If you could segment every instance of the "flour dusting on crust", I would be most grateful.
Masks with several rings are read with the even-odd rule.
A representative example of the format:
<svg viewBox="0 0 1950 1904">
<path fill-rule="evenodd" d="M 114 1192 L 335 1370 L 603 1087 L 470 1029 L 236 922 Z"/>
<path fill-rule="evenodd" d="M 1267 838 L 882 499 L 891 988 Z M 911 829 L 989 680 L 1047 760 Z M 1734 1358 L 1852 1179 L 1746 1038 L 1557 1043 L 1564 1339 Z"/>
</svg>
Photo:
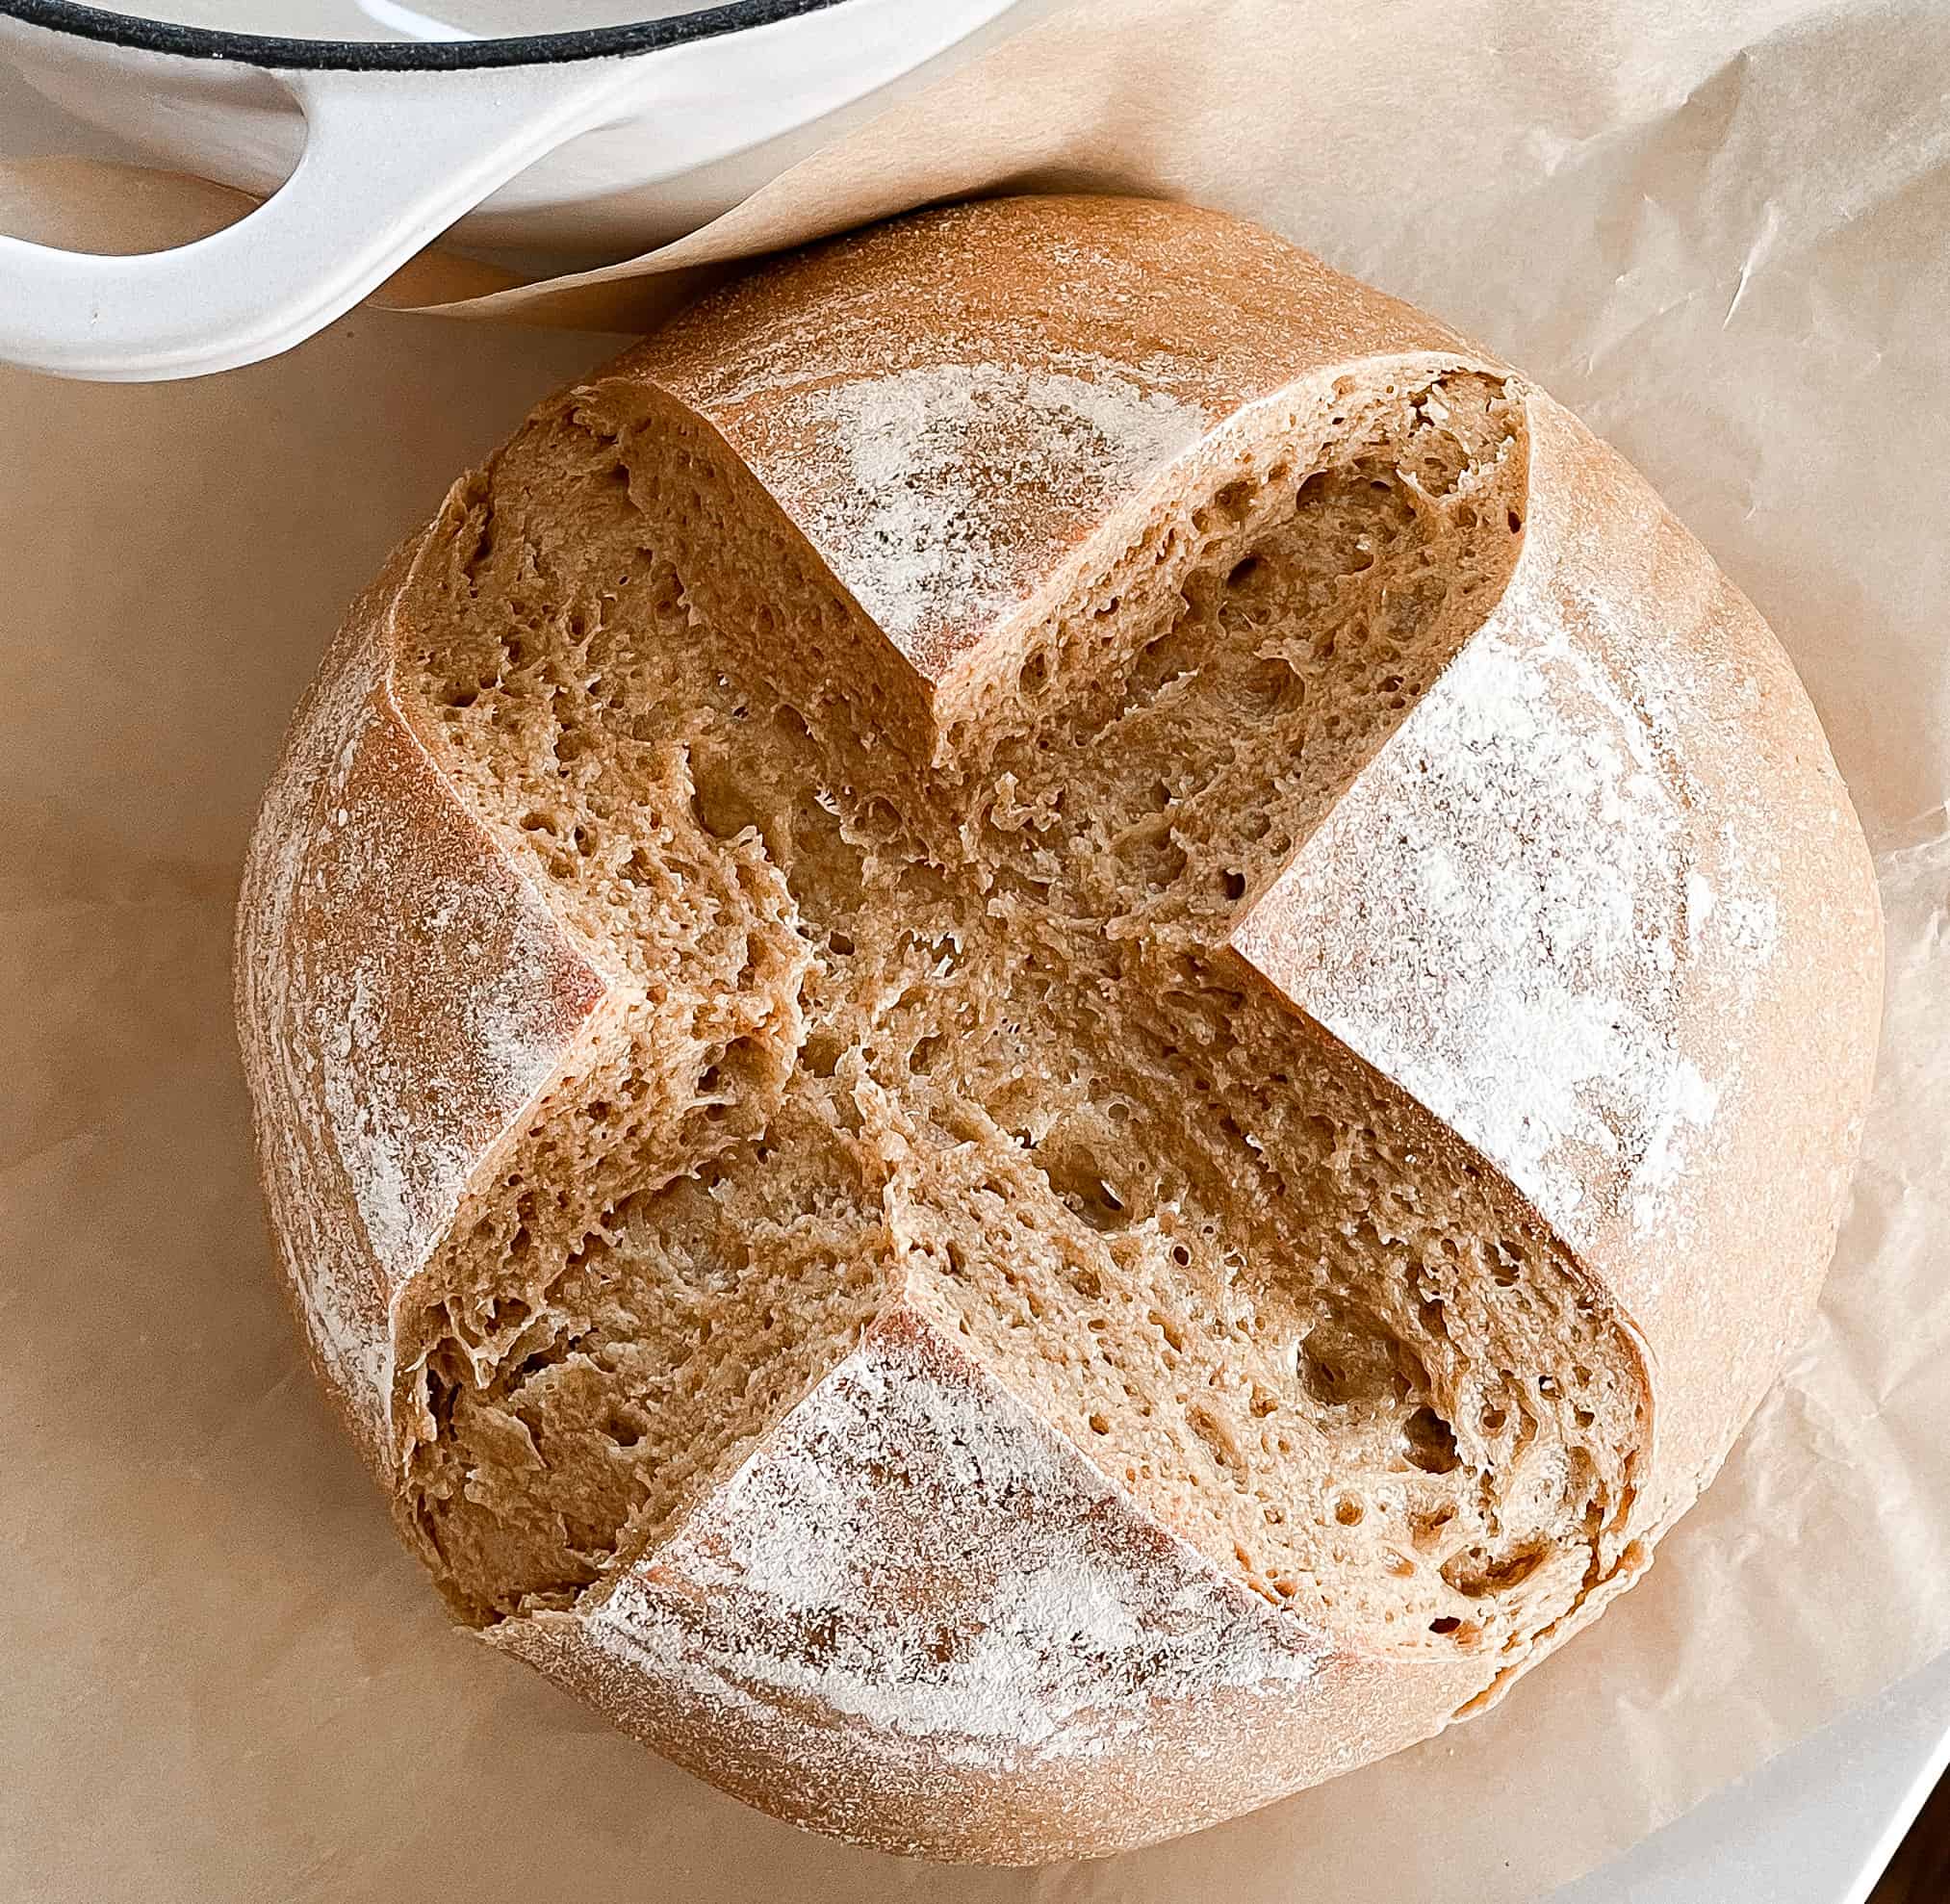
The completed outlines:
<svg viewBox="0 0 1950 1904">
<path fill-rule="evenodd" d="M 1530 539 L 1503 600 L 1233 937 L 1236 948 L 1321 1023 L 1498 1166 L 1575 1248 L 1594 1249 L 1612 1222 L 1676 1243 L 1691 1225 L 1683 1191 L 1740 1086 L 1741 1031 L 1778 940 L 1775 902 L 1756 874 L 1758 817 L 1743 810 L 1752 791 L 1736 782 L 1721 795 L 1741 822 L 1703 828 L 1693 769 L 1713 713 L 1633 564 L 1656 565 L 1665 526 L 1641 496 L 1596 508 L 1533 489 Z M 1531 396 L 1541 469 L 1565 432 L 1561 411 Z M 1572 561 L 1580 535 L 1610 538 L 1612 563 Z M 1703 1000 L 1718 992 L 1710 1039 L 1696 1018 Z"/>
<path fill-rule="evenodd" d="M 1020 518 L 1034 496 L 1054 499 L 1082 517 L 1103 509 L 1204 437 L 1211 424 L 1203 410 L 1100 359 L 1059 370 L 988 362 L 932 365 L 805 390 L 784 400 L 779 416 L 801 435 L 796 450 L 812 474 L 800 527 L 887 638 L 913 659 L 940 651 L 965 630 L 992 623 L 1028 597 L 1048 552 L 1021 547 Z"/>
<path fill-rule="evenodd" d="M 1187 1543 L 1137 1521 L 1098 1473 L 996 1383 L 909 1319 L 874 1329 L 860 1349 L 811 1394 L 670 1547 L 638 1564 L 588 1619 L 603 1650 L 716 1697 L 847 1716 L 860 1722 L 860 1749 L 988 1767 L 1096 1754 L 1143 1727 L 1152 1709 L 1233 1689 L 1291 1696 L 1320 1672 L 1325 1640 L 1219 1574 Z"/>
<path fill-rule="evenodd" d="M 1479 634 L 1400 729 L 1282 881 L 1267 917 L 1280 916 L 1305 975 L 1298 1000 L 1350 1048 L 1399 1083 L 1501 1168 L 1566 1236 L 1585 1245 L 1635 1182 L 1644 1190 L 1675 1180 L 1686 1131 L 1709 1121 L 1717 1095 L 1682 1049 L 1675 1016 L 1683 923 L 1684 814 L 1634 714 L 1593 660 L 1558 630 L 1541 635 L 1533 616 L 1517 632 L 1496 625 Z M 1240 941 L 1250 959 L 1265 928 L 1250 922 Z"/>
<path fill-rule="evenodd" d="M 571 945 L 546 905 L 468 816 L 394 708 L 383 682 L 391 643 L 358 626 L 344 640 L 293 731 L 299 738 L 279 768 L 259 824 L 240 914 L 251 936 L 239 949 L 243 1019 L 259 1091 L 258 1128 L 268 1191 L 314 1349 L 351 1407 L 370 1457 L 390 1462 L 395 1301 L 449 1227 L 473 1173 L 554 1073 L 577 1029 L 604 997 L 603 983 Z"/>
</svg>

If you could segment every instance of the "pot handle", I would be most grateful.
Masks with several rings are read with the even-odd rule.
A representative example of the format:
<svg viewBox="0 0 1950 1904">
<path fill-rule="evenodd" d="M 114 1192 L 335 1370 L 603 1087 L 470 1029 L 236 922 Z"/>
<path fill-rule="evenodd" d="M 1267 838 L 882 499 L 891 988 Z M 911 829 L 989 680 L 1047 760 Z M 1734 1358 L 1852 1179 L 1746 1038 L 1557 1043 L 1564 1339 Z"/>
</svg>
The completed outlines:
<svg viewBox="0 0 1950 1904">
<path fill-rule="evenodd" d="M 72 377 L 118 381 L 182 379 L 255 362 L 297 344 L 336 319 L 506 180 L 599 118 L 634 77 L 628 57 L 576 63 L 437 72 L 286 71 L 273 75 L 297 103 L 307 124 L 302 157 L 285 184 L 259 207 L 223 230 L 174 249 L 125 256 L 74 252 L 0 235 L 0 360 Z"/>
</svg>

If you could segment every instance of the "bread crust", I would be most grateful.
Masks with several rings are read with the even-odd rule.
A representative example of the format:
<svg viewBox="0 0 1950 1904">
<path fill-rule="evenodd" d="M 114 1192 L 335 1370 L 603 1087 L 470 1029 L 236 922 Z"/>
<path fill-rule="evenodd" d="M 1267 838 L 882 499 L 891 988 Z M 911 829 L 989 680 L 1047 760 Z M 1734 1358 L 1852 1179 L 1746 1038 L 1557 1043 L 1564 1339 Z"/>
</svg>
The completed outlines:
<svg viewBox="0 0 1950 1904">
<path fill-rule="evenodd" d="M 1207 1824 L 1423 1737 L 1489 1700 L 1629 1582 L 1713 1472 L 1811 1316 L 1859 1145 L 1880 1014 L 1881 920 L 1865 846 L 1811 708 L 1764 623 L 1631 470 L 1552 400 L 1440 325 L 1233 219 L 1142 201 L 1038 198 L 927 213 L 775 263 L 703 303 L 553 405 L 611 432 L 679 416 L 847 605 L 859 666 L 877 673 L 886 727 L 913 758 L 952 759 L 960 722 L 1055 608 L 1101 574 L 1165 487 L 1191 488 L 1374 378 L 1484 370 L 1520 397 L 1529 453 L 1521 555 L 1497 606 L 1268 888 L 1243 901 L 1225 956 L 1392 1083 L 1552 1228 L 1641 1345 L 1653 1421 L 1621 1559 L 1533 1648 L 1509 1659 L 1365 1659 L 1221 1573 L 956 1346 L 914 1301 L 897 1305 L 661 1543 L 571 1610 L 503 1620 L 485 1633 L 680 1762 L 768 1812 L 886 1849 L 1009 1864 L 1116 1849 Z M 546 1094 L 606 1048 L 625 978 L 601 969 L 415 734 L 394 687 L 418 579 L 457 559 L 452 507 L 399 552 L 355 608 L 295 720 L 250 847 L 239 911 L 237 1005 L 268 1201 L 315 1363 L 382 1484 L 400 1498 L 397 1335 L 442 1239 Z M 1016 468 L 1043 473 L 1002 493 L 968 471 L 946 527 L 976 558 L 897 573 L 834 431 L 970 371 Z M 855 1597 L 887 1658 L 912 1636 L 890 1610 L 937 1601 L 944 1631 L 1013 1634 L 1013 1651 L 956 1654 L 878 1687 L 808 1641 L 748 1561 L 778 1531 L 780 1488 L 813 1467 L 877 1542 Z M 1078 1603 L 1123 1609 L 1065 1672 L 1049 1664 Z M 1122 408 L 1081 452 L 1064 416 L 1115 391 Z M 1063 1583 L 1061 1607 L 1021 1601 L 1023 1572 Z M 848 1464 L 878 1434 L 897 1460 Z M 995 1537 L 1029 1512 L 1027 1548 Z"/>
</svg>

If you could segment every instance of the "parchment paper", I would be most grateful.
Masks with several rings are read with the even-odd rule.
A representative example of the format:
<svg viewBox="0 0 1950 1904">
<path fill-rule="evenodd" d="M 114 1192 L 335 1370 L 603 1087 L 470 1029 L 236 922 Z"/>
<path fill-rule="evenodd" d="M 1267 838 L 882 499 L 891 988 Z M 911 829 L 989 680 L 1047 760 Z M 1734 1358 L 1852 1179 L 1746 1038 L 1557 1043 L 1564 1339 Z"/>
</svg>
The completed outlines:
<svg viewBox="0 0 1950 1904">
<path fill-rule="evenodd" d="M 1950 15 L 1930 1 L 1693 5 L 1494 6 L 1093 0 L 849 136 L 627 281 L 499 291 L 465 315 L 612 323 L 725 258 L 919 200 L 1005 184 L 1112 186 L 1194 196 L 1246 213 L 1475 331 L 1578 409 L 1641 465 L 1775 625 L 1813 692 L 1879 857 L 1890 942 L 1888 1025 L 1862 1174 L 1816 1326 L 1703 1505 L 1668 1538 L 1650 1579 L 1482 1722 L 1226 1828 L 1153 1851 L 1035 1874 L 940 1871 L 824 1843 L 752 1814 L 648 1756 L 541 1682 L 451 1634 L 303 1371 L 264 1239 L 229 1020 L 228 921 L 241 846 L 283 722 L 346 602 L 461 466 L 508 431 L 526 403 L 613 347 L 592 335 L 360 312 L 285 360 L 196 384 L 116 389 L 0 374 L 0 1209 L 6 1352 L 0 1398 L 0 1895 L 32 1899 L 568 1898 L 1263 1901 L 1525 1898 L 1597 1864 L 1950 1643 L 1950 1454 L 1944 1447 L 1950 1191 Z M 42 198 L 17 170 L 0 180 L 0 225 L 89 223 L 108 249 L 136 200 L 73 173 Z M 432 258 L 392 294 L 419 303 L 480 289 Z M 218 220 L 152 181 L 148 230 Z"/>
</svg>

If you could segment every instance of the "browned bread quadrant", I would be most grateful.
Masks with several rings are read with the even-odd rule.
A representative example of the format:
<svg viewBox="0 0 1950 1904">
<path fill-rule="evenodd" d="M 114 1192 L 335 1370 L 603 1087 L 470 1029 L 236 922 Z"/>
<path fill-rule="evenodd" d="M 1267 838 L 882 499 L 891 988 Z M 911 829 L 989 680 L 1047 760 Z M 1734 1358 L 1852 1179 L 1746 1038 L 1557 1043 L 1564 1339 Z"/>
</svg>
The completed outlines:
<svg viewBox="0 0 1950 1904">
<path fill-rule="evenodd" d="M 1629 1582 L 1720 1461 L 1809 1316 L 1857 1148 L 1879 1008 L 1879 923 L 1864 848 L 1807 699 L 1760 620 L 1628 468 L 1547 397 L 1438 325 L 1235 219 L 1153 202 L 1043 197 L 929 212 L 763 267 L 538 412 L 368 592 L 300 713 L 255 838 L 240 920 L 239 1002 L 269 1196 L 317 1362 L 455 1615 L 701 1774 L 779 1815 L 896 1850 L 1013 1863 L 1112 1849 L 1209 1823 L 1420 1738 L 1486 1702 Z"/>
</svg>

